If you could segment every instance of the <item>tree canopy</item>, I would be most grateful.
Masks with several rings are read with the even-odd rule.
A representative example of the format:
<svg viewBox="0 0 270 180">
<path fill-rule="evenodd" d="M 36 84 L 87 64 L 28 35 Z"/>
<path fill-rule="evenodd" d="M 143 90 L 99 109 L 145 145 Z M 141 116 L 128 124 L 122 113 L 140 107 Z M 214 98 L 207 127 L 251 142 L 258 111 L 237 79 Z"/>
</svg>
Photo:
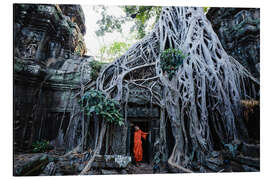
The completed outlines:
<svg viewBox="0 0 270 180">
<path fill-rule="evenodd" d="M 120 17 L 116 17 L 112 15 L 107 11 L 107 7 L 105 6 L 99 6 L 93 8 L 97 11 L 100 11 L 102 16 L 97 22 L 98 26 L 99 24 L 99 29 L 95 32 L 97 36 L 104 36 L 105 33 L 110 33 L 114 31 L 120 32 L 121 34 L 122 30 L 123 24 L 130 21 L 134 21 L 134 25 L 131 27 L 130 32 L 136 32 L 137 35 L 136 38 L 139 39 L 143 38 L 146 35 L 147 27 L 149 32 L 151 29 L 152 31 L 153 25 L 158 19 L 161 11 L 161 7 L 159 6 L 120 6 L 123 11 L 124 11 L 125 15 Z M 149 21 L 152 19 L 154 21 Z"/>
<path fill-rule="evenodd" d="M 162 10 L 162 6 L 120 6 L 124 13 L 125 14 L 118 17 L 111 14 L 108 10 L 108 6 L 101 5 L 103 6 L 94 6 L 93 9 L 101 14 L 101 19 L 98 20 L 97 23 L 99 25 L 99 29 L 95 31 L 96 35 L 99 37 L 103 37 L 106 33 L 110 33 L 115 32 L 123 33 L 123 26 L 129 22 L 133 22 L 133 24 L 129 30 L 130 34 L 135 34 L 131 39 L 141 40 L 147 33 L 150 33 L 152 31 L 160 16 Z M 128 49 L 132 42 L 127 40 L 125 41 L 118 41 L 114 42 L 109 45 L 102 46 L 99 50 L 99 60 L 102 61 L 110 62 L 114 60 L 122 54 Z M 204 7 L 203 9 L 205 13 L 208 11 L 209 7 Z"/>
<path fill-rule="evenodd" d="M 99 26 L 99 28 L 96 32 L 97 37 L 98 36 L 102 36 L 106 33 L 110 33 L 114 31 L 122 32 L 122 25 L 125 23 L 129 21 L 134 21 L 135 24 L 131 27 L 130 32 L 134 32 L 134 30 L 137 34 L 136 38 L 141 39 L 145 36 L 147 32 L 150 32 L 153 28 L 155 23 L 158 21 L 162 8 L 161 6 L 120 6 L 123 10 L 125 14 L 126 15 L 119 18 L 118 18 L 108 13 L 107 8 L 107 7 L 103 5 L 98 7 L 94 7 L 95 9 L 99 9 L 101 12 L 102 18 L 96 22 Z M 204 13 L 205 11 L 206 14 L 209 9 L 209 7 L 203 7 Z"/>
</svg>

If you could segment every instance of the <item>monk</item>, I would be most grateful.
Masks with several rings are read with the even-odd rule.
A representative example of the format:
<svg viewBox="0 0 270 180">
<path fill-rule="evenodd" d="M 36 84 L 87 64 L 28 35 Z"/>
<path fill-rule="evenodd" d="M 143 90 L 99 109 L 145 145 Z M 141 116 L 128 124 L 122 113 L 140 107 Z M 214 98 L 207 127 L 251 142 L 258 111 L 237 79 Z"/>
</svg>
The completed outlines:
<svg viewBox="0 0 270 180">
<path fill-rule="evenodd" d="M 147 139 L 146 138 L 146 137 L 148 133 L 146 133 L 140 130 L 141 129 L 137 126 L 135 126 L 134 141 L 134 149 L 133 147 L 134 156 L 136 163 L 137 167 L 139 164 L 140 161 L 141 163 L 143 156 L 143 151 L 141 138 Z"/>
</svg>

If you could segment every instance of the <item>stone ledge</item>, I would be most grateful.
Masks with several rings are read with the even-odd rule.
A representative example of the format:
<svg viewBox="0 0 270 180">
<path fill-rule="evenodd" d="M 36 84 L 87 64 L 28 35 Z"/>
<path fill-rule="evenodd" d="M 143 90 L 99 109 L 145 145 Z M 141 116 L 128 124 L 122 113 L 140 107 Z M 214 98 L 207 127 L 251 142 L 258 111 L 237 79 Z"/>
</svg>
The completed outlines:
<svg viewBox="0 0 270 180">
<path fill-rule="evenodd" d="M 114 168 L 126 168 L 131 162 L 131 156 L 117 155 L 98 155 L 93 163 L 93 167 L 98 168 L 109 168 L 107 169 Z"/>
</svg>

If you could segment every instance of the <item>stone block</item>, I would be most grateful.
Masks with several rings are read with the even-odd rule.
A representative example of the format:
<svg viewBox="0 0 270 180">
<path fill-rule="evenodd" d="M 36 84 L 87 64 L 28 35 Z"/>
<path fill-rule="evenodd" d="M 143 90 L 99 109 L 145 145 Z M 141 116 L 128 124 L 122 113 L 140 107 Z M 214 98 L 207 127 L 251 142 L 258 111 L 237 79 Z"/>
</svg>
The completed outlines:
<svg viewBox="0 0 270 180">
<path fill-rule="evenodd" d="M 131 158 L 130 156 L 118 155 L 98 155 L 93 163 L 93 167 L 100 168 L 126 168 L 131 162 Z"/>
<path fill-rule="evenodd" d="M 19 158 L 21 157 L 18 158 L 23 160 L 20 160 L 22 161 L 14 159 L 16 160 L 16 164 L 14 166 L 14 176 L 28 176 L 39 175 L 43 170 L 49 162 L 48 155 L 44 154 L 38 154 L 30 156 L 30 158 L 23 157 Z"/>
</svg>

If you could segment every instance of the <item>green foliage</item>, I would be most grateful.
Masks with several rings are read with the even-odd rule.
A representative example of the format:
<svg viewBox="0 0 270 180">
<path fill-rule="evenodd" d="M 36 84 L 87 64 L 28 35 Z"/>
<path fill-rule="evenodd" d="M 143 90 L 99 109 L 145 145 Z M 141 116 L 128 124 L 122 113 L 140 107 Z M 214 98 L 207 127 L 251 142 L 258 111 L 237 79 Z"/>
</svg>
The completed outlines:
<svg viewBox="0 0 270 180">
<path fill-rule="evenodd" d="M 170 48 L 165 50 L 161 53 L 161 69 L 168 74 L 168 77 L 170 81 L 172 78 L 176 73 L 176 70 L 177 72 L 179 66 L 183 64 L 183 59 L 184 61 L 185 57 L 182 52 L 183 51 L 179 50 Z"/>
<path fill-rule="evenodd" d="M 153 18 L 155 19 L 153 23 L 155 24 L 157 21 L 161 12 L 162 7 L 158 6 L 124 6 L 123 8 L 126 15 L 132 18 L 134 18 L 135 22 L 135 24 L 131 29 L 131 31 L 137 31 L 137 39 L 139 39 L 143 38 L 146 34 L 146 28 L 147 24 L 151 18 Z M 152 26 L 153 28 L 153 25 Z"/>
<path fill-rule="evenodd" d="M 129 46 L 127 43 L 123 42 L 115 42 L 109 47 L 108 52 L 108 53 L 114 56 L 120 56 L 123 52 L 127 51 L 127 50 Z"/>
<path fill-rule="evenodd" d="M 103 6 L 100 6 L 102 19 L 101 17 L 101 19 L 97 21 L 99 28 L 96 32 L 97 37 L 98 36 L 104 36 L 105 33 L 110 33 L 114 31 L 122 32 L 122 25 L 129 21 L 134 21 L 135 23 L 133 27 L 131 27 L 130 32 L 136 32 L 137 34 L 136 38 L 138 39 L 142 39 L 146 34 L 147 25 L 153 28 L 153 26 L 157 21 L 159 19 L 162 8 L 161 6 L 123 6 L 121 7 L 126 15 L 121 17 L 117 17 L 110 15 L 107 11 L 107 7 Z M 204 12 L 207 13 L 210 7 L 203 7 Z M 153 17 L 154 21 L 150 21 Z"/>
<path fill-rule="evenodd" d="M 40 152 L 44 152 L 48 150 L 49 148 L 49 141 L 41 140 L 42 141 L 37 141 L 32 144 L 32 148 L 33 152 L 37 153 Z"/>
<path fill-rule="evenodd" d="M 90 75 L 91 75 L 92 80 L 96 80 L 98 76 L 101 69 L 105 63 L 99 62 L 101 61 L 92 60 L 91 62 L 90 60 L 91 71 Z"/>
<path fill-rule="evenodd" d="M 211 7 L 203 7 L 204 13 L 207 13 L 210 8 Z"/>
<path fill-rule="evenodd" d="M 107 9 L 105 6 L 100 6 L 101 10 L 101 14 L 102 18 L 101 19 L 97 21 L 98 26 L 99 24 L 99 29 L 95 32 L 97 36 L 104 36 L 104 34 L 109 32 L 110 33 L 114 31 L 122 32 L 122 25 L 125 21 L 127 19 L 123 18 L 118 18 L 114 16 L 108 14 Z"/>
<path fill-rule="evenodd" d="M 128 48 L 130 45 L 131 44 L 127 43 L 119 41 L 120 42 L 113 42 L 111 45 L 107 46 L 102 46 L 104 47 L 100 48 L 99 53 L 101 55 L 100 57 L 101 61 L 107 60 L 106 61 L 106 62 L 110 62 L 114 60 L 128 50 Z"/>
<path fill-rule="evenodd" d="M 106 98 L 104 94 L 100 91 L 96 90 L 88 90 L 79 101 L 79 103 L 86 114 L 88 116 L 92 116 L 96 115 L 104 119 L 108 122 L 113 123 L 120 125 L 120 126 L 124 124 L 122 115 L 120 112 L 120 106 L 118 102 L 111 99 Z"/>
<path fill-rule="evenodd" d="M 136 32 L 137 34 L 137 39 L 140 39 L 144 37 L 146 33 L 146 28 L 148 24 L 151 28 L 152 27 L 154 26 L 148 21 L 152 18 L 156 19 L 151 23 L 156 23 L 158 19 L 161 12 L 162 7 L 158 6 L 121 6 L 125 14 L 125 16 L 117 17 L 110 15 L 108 11 L 106 6 L 99 6 L 94 8 L 99 9 L 101 15 L 101 19 L 97 21 L 98 26 L 99 24 L 99 29 L 95 32 L 97 36 L 104 36 L 106 32 L 107 33 L 110 33 L 116 31 L 122 33 L 122 27 L 126 22 L 133 21 L 135 22 L 135 26 L 131 27 L 130 32 Z"/>
</svg>

